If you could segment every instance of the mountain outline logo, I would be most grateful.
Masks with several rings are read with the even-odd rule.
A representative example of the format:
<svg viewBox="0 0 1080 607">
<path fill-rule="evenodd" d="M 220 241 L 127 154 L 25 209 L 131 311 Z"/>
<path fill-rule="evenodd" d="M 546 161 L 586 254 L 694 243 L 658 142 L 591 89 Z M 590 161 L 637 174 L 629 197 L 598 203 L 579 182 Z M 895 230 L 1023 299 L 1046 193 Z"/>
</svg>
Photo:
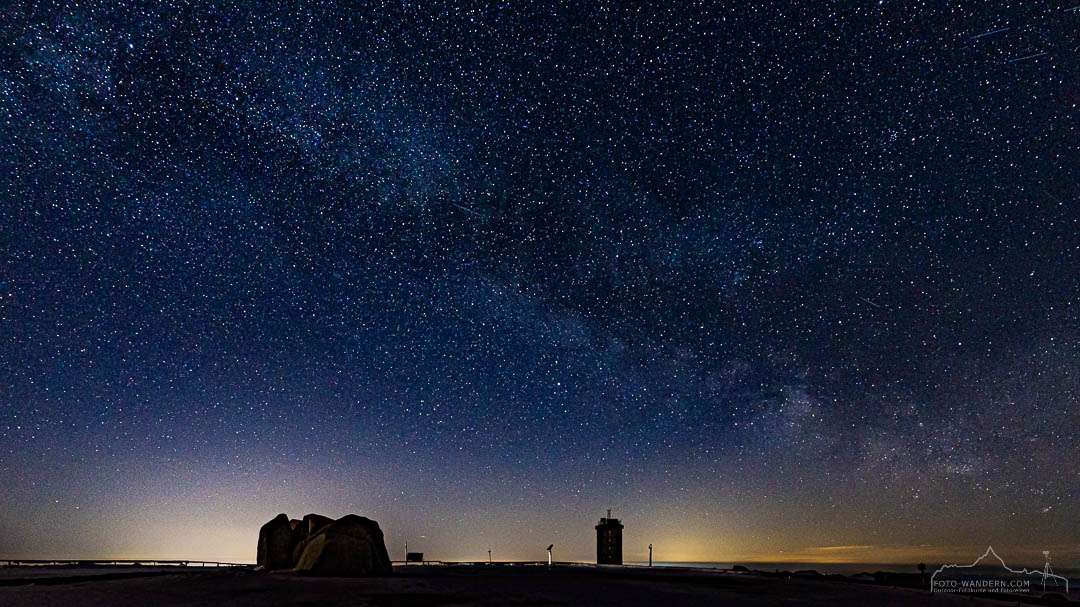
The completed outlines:
<svg viewBox="0 0 1080 607">
<path fill-rule="evenodd" d="M 970 564 L 943 564 L 933 573 L 930 579 L 930 592 L 935 592 L 937 587 L 935 583 L 937 576 L 948 569 L 970 569 L 979 566 L 982 561 L 992 555 L 1000 563 L 1001 567 L 1010 573 L 1024 576 L 1037 575 L 1042 578 L 1042 588 L 1045 593 L 1048 578 L 1064 585 L 1066 596 L 1069 592 L 1069 578 L 1054 573 L 1050 564 L 1049 551 L 1042 551 L 1045 559 L 1043 570 L 1030 570 L 1025 568 L 1017 570 L 1010 568 L 989 544 L 985 552 Z"/>
</svg>

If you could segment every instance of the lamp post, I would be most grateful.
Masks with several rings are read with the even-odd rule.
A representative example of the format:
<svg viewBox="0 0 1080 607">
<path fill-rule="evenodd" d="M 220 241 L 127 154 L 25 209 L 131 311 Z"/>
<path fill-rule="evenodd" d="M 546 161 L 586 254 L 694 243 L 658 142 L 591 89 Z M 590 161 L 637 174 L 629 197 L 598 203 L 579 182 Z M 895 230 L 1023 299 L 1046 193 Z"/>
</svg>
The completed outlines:
<svg viewBox="0 0 1080 607">
<path fill-rule="evenodd" d="M 553 544 L 550 544 L 547 548 L 547 553 L 548 567 L 550 568 L 552 565 L 552 556 Z"/>
<path fill-rule="evenodd" d="M 492 564 L 492 558 L 491 553 L 492 553 L 491 549 L 490 549 L 487 550 L 489 559 L 489 565 Z"/>
<path fill-rule="evenodd" d="M 653 545 L 650 543 L 648 547 L 649 553 L 649 567 L 652 567 L 653 563 Z"/>
</svg>

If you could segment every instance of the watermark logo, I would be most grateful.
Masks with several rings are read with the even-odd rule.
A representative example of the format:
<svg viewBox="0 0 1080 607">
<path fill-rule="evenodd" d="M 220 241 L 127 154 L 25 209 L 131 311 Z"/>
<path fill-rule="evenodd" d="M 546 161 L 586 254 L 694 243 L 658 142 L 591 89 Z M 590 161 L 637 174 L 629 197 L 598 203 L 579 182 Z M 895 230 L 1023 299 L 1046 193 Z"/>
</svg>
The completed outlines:
<svg viewBox="0 0 1080 607">
<path fill-rule="evenodd" d="M 1042 551 L 1046 562 L 1041 570 L 1017 569 L 1010 568 L 990 545 L 985 552 L 970 564 L 944 564 L 932 574 L 930 581 L 930 592 L 957 593 L 1028 593 L 1034 591 L 1063 591 L 1066 596 L 1069 592 L 1069 578 L 1054 573 L 1050 563 L 1049 551 Z"/>
</svg>

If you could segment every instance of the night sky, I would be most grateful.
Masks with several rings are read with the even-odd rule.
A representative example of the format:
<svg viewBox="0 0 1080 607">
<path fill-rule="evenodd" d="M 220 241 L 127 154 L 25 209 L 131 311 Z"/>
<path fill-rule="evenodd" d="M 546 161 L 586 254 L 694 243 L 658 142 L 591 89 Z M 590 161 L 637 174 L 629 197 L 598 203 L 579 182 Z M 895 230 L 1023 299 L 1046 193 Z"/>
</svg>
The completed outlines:
<svg viewBox="0 0 1080 607">
<path fill-rule="evenodd" d="M 254 560 L 258 527 L 277 513 L 363 514 L 380 521 L 395 559 L 405 546 L 445 559 L 540 559 L 553 541 L 556 559 L 593 559 L 593 526 L 609 507 L 625 524 L 626 559 L 642 559 L 653 542 L 658 560 L 771 560 L 901 562 L 977 556 L 991 543 L 1004 558 L 1080 566 L 1080 10 L 1074 3 L 758 2 L 655 4 L 562 2 L 438 3 L 86 1 L 5 3 L 0 20 L 0 557 L 158 557 Z"/>
</svg>

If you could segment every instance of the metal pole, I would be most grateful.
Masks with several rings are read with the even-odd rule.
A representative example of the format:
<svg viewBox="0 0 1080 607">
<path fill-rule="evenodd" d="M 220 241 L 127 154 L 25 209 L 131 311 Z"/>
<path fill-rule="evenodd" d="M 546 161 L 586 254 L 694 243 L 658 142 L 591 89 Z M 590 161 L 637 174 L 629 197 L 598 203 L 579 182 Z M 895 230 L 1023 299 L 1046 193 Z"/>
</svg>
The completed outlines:
<svg viewBox="0 0 1080 607">
<path fill-rule="evenodd" d="M 650 543 L 648 547 L 649 551 L 649 567 L 652 567 L 653 563 L 653 545 L 651 544 Z"/>
</svg>

